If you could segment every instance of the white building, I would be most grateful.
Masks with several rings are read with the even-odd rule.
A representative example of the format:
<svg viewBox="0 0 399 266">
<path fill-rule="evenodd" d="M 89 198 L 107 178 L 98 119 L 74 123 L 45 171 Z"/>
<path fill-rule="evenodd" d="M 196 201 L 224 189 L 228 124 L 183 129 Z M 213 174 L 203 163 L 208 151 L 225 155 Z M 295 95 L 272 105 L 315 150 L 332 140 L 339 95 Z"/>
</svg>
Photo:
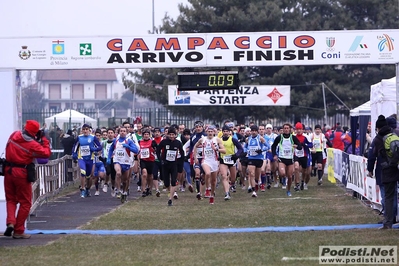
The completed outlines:
<svg viewBox="0 0 399 266">
<path fill-rule="evenodd" d="M 58 111 L 58 110 L 73 109 L 98 109 L 101 102 L 114 100 L 115 101 L 119 100 L 125 91 L 124 85 L 118 82 L 115 70 L 110 69 L 94 70 L 45 70 L 37 72 L 38 90 L 45 95 L 44 96 L 45 105 L 44 109 Z"/>
</svg>

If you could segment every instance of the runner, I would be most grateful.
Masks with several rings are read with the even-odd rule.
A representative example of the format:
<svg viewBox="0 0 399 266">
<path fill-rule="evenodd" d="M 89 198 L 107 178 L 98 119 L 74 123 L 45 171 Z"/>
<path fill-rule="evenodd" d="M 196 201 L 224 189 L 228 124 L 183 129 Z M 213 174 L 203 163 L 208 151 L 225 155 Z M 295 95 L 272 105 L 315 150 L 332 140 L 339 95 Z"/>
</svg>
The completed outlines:
<svg viewBox="0 0 399 266">
<path fill-rule="evenodd" d="M 175 139 L 177 135 L 175 128 L 171 127 L 168 130 L 168 138 L 161 141 L 156 150 L 157 156 L 160 160 L 162 165 L 162 171 L 164 183 L 164 186 L 169 189 L 169 193 L 168 206 L 172 206 L 173 205 L 172 201 L 172 197 L 174 194 L 176 188 L 177 174 L 177 153 L 184 154 L 181 142 Z M 180 157 L 180 160 L 183 160 L 183 157 Z"/>
<path fill-rule="evenodd" d="M 211 125 L 206 129 L 207 136 L 200 139 L 196 144 L 193 152 L 195 156 L 199 145 L 202 145 L 202 151 L 203 159 L 201 165 L 204 172 L 205 180 L 205 184 L 210 183 L 210 192 L 208 186 L 206 187 L 208 192 L 206 192 L 206 196 L 209 195 L 209 204 L 214 204 L 214 200 L 215 192 L 217 177 L 217 172 L 219 169 L 218 153 L 225 153 L 226 151 L 220 138 L 215 137 L 216 131 L 216 126 Z M 195 159 L 195 164 L 199 164 L 199 160 L 196 155 Z"/>
<path fill-rule="evenodd" d="M 111 165 L 111 158 L 113 158 L 114 167 L 116 174 L 116 184 L 115 193 L 121 196 L 121 202 L 124 203 L 127 199 L 128 182 L 130 178 L 129 174 L 129 170 L 131 166 L 131 153 L 136 153 L 140 152 L 136 145 L 132 140 L 127 138 L 127 129 L 123 126 L 119 131 L 119 135 L 113 142 L 109 150 L 107 161 L 107 165 Z M 119 187 L 123 191 L 117 191 Z"/>
<path fill-rule="evenodd" d="M 74 161 L 77 161 L 80 169 L 81 175 L 80 182 L 81 180 L 80 189 L 81 198 L 90 197 L 91 179 L 91 173 L 93 169 L 93 165 L 94 153 L 102 150 L 101 144 L 95 136 L 91 135 L 90 131 L 90 127 L 88 124 L 84 124 L 81 129 L 83 133 L 77 137 L 73 150 L 72 156 Z"/>
<path fill-rule="evenodd" d="M 272 151 L 274 158 L 278 163 L 279 175 L 287 180 L 288 180 L 286 190 L 287 196 L 291 197 L 292 195 L 290 191 L 291 186 L 292 182 L 292 177 L 294 169 L 294 149 L 302 150 L 302 146 L 298 139 L 292 135 L 291 130 L 292 126 L 287 123 L 283 125 L 283 133 L 276 138 L 272 146 Z"/>
<path fill-rule="evenodd" d="M 294 191 L 305 190 L 309 189 L 307 185 L 310 179 L 311 164 L 310 163 L 311 159 L 310 154 L 310 149 L 308 149 L 313 147 L 313 143 L 309 141 L 307 137 L 304 134 L 304 127 L 302 123 L 298 122 L 295 126 L 296 130 L 296 136 L 299 141 L 302 145 L 302 150 L 295 149 L 294 158 L 294 166 L 295 184 Z M 302 176 L 302 178 L 299 177 Z"/>
<path fill-rule="evenodd" d="M 143 188 L 142 197 L 149 196 L 152 188 L 153 178 L 153 173 L 155 158 L 154 154 L 156 153 L 157 144 L 156 141 L 151 138 L 151 131 L 147 128 L 142 130 L 142 138 L 143 139 L 139 140 L 140 152 L 138 156 L 140 164 L 141 174 L 142 190 Z M 160 192 L 158 190 L 156 193 Z"/>
<path fill-rule="evenodd" d="M 219 164 L 220 173 L 222 177 L 222 182 L 225 192 L 225 200 L 231 200 L 230 189 L 235 191 L 236 173 L 236 162 L 240 155 L 244 151 L 241 145 L 237 139 L 232 137 L 232 132 L 230 128 L 225 125 L 222 129 L 222 139 L 223 145 L 226 150 L 225 154 L 221 154 L 219 159 L 220 165 Z M 229 175 L 230 177 L 230 183 L 229 180 Z"/>
<path fill-rule="evenodd" d="M 259 130 L 258 126 L 254 125 L 250 127 L 251 133 L 245 146 L 245 150 L 247 151 L 248 155 L 248 170 L 249 174 L 248 187 L 248 193 L 252 193 L 252 197 L 257 197 L 258 183 L 260 179 L 261 172 L 261 168 L 263 164 L 263 159 L 264 157 L 262 153 L 270 148 L 263 137 L 259 135 Z"/>
</svg>

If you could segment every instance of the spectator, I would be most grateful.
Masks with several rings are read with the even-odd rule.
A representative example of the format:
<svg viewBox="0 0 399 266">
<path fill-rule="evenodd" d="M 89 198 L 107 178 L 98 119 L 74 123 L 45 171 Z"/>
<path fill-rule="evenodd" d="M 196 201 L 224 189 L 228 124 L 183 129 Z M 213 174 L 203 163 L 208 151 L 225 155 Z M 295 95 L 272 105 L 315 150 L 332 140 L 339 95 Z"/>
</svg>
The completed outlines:
<svg viewBox="0 0 399 266">
<path fill-rule="evenodd" d="M 38 122 L 34 120 L 27 120 L 23 131 L 15 131 L 9 138 L 6 148 L 6 158 L 7 164 L 5 170 L 4 187 L 5 191 L 7 215 L 6 223 L 7 227 L 4 236 L 12 236 L 16 239 L 27 239 L 31 236 L 25 233 L 25 222 L 29 215 L 30 209 L 32 205 L 32 187 L 29 173 L 35 172 L 34 163 L 34 159 L 39 158 L 49 158 L 51 154 L 49 143 L 43 132 L 38 130 L 40 126 Z M 19 204 L 19 208 L 17 212 L 17 204 Z"/>
<path fill-rule="evenodd" d="M 69 129 L 66 134 L 63 135 L 61 139 L 61 144 L 64 149 L 64 155 L 72 155 L 72 150 L 75 140 L 71 129 Z"/>
<path fill-rule="evenodd" d="M 345 146 L 343 141 L 341 137 L 342 137 L 343 133 L 344 133 L 340 124 L 338 123 L 337 122 L 336 130 L 331 134 L 330 138 L 329 138 L 332 143 L 333 148 L 338 149 L 342 151 L 344 151 Z"/>
</svg>

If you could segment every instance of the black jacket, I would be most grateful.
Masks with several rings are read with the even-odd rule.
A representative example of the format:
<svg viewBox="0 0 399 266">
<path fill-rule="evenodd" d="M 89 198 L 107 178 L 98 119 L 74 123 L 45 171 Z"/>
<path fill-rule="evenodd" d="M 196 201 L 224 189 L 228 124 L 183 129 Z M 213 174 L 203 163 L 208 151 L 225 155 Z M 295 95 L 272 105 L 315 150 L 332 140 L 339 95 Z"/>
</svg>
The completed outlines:
<svg viewBox="0 0 399 266">
<path fill-rule="evenodd" d="M 72 155 L 72 151 L 75 141 L 74 137 L 71 135 L 65 134 L 63 138 L 61 139 L 61 143 L 64 149 L 64 154 L 68 155 Z"/>
<path fill-rule="evenodd" d="M 375 142 L 373 153 L 378 156 L 381 156 L 382 160 L 381 159 L 382 173 L 382 183 L 388 183 L 392 182 L 399 181 L 399 170 L 397 166 L 398 165 L 388 165 L 388 160 L 384 145 L 383 138 L 386 134 L 392 133 L 392 129 L 388 126 L 383 126 L 379 131 L 376 137 Z"/>
</svg>

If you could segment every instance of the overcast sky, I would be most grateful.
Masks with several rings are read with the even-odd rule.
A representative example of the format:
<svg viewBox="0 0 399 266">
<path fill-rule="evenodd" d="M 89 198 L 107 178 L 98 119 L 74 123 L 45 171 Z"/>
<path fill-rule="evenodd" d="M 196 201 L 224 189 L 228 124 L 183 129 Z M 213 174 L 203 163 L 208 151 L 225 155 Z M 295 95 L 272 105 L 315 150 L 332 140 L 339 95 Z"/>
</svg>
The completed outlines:
<svg viewBox="0 0 399 266">
<path fill-rule="evenodd" d="M 188 4 L 188 0 L 69 0 L 65 1 L 45 0 L 0 0 L 0 8 L 1 12 L 0 21 L 0 37 L 18 37 L 55 36 L 74 36 L 123 35 L 127 36 L 140 35 L 146 35 L 152 28 L 152 2 L 154 2 L 155 27 L 161 25 L 164 16 L 166 12 L 174 19 L 179 15 L 178 6 L 179 3 Z"/>
</svg>

